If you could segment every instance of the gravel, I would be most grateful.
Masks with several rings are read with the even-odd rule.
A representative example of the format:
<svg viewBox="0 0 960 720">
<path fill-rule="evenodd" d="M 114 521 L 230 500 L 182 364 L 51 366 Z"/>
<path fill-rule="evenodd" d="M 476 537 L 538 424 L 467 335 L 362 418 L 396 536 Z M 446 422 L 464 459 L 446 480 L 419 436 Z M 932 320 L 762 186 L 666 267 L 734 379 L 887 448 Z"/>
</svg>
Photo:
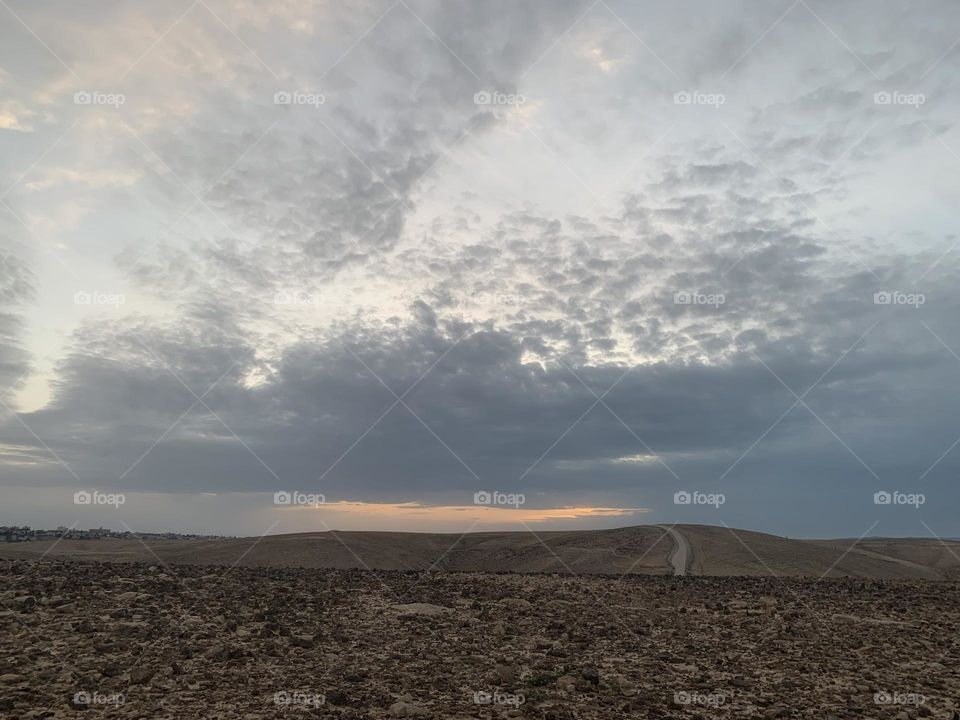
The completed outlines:
<svg viewBox="0 0 960 720">
<path fill-rule="evenodd" d="M 902 581 L 708 577 L 528 575 L 476 573 L 429 573 L 210 567 L 15 560 L 0 562 L 0 718 L 72 718 L 107 713 L 114 718 L 238 719 L 308 717 L 341 718 L 535 718 L 546 720 L 629 718 L 952 718 L 960 693 L 957 584 Z"/>
</svg>

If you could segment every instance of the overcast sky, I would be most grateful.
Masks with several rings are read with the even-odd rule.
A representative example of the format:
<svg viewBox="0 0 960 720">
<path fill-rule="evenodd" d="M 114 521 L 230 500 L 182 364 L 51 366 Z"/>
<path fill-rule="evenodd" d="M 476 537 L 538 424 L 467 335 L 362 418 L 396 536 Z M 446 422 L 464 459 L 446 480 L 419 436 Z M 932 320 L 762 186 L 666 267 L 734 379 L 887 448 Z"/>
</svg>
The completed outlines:
<svg viewBox="0 0 960 720">
<path fill-rule="evenodd" d="M 244 535 L 335 528 L 439 530 L 607 527 L 640 523 L 706 522 L 799 536 L 960 535 L 960 328 L 958 320 L 960 169 L 960 6 L 950 2 L 639 2 L 412 0 L 357 2 L 210 0 L 59 2 L 5 1 L 0 21 L 0 524 L 106 526 Z M 323 494 L 318 507 L 274 504 L 278 491 Z M 74 503 L 75 491 L 123 494 L 123 505 Z M 474 504 L 481 490 L 524 497 L 505 500 Z"/>
</svg>

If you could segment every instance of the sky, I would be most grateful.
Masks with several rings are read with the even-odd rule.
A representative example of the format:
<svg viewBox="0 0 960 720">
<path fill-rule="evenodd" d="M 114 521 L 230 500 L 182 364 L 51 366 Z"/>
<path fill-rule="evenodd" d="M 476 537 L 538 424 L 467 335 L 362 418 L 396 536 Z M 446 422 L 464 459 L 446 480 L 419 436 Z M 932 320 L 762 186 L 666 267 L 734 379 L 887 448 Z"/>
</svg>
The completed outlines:
<svg viewBox="0 0 960 720">
<path fill-rule="evenodd" d="M 395 0 L 350 2 L 203 0 L 98 2 L 2 0 L 0 24 L 0 523 L 242 535 L 334 529 L 469 531 L 616 527 L 644 523 L 709 523 L 803 537 L 960 536 L 960 328 L 958 324 L 960 165 L 960 5 L 948 2 L 697 2 Z"/>
</svg>

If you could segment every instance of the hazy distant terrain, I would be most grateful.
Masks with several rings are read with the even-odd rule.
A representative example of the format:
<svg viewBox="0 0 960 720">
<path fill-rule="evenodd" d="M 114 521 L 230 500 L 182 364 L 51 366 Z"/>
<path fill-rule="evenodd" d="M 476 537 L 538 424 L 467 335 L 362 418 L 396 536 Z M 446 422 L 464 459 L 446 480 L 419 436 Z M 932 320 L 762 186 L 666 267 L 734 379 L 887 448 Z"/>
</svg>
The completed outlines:
<svg viewBox="0 0 960 720">
<path fill-rule="evenodd" d="M 479 571 L 607 573 L 672 573 L 668 557 L 674 545 L 666 531 L 652 525 L 600 531 L 473 533 L 467 535 L 344 531 L 267 536 L 263 537 L 210 540 L 108 540 L 12 543 L 0 546 L 0 557 L 36 558 L 45 553 L 47 558 L 117 561 L 131 560 L 191 564 L 352 569 Z"/>
<path fill-rule="evenodd" d="M 71 540 L 0 544 L 0 556 L 4 558 L 159 562 L 173 564 L 232 565 L 247 567 L 298 567 L 309 568 L 599 574 L 674 574 L 678 538 L 687 542 L 686 571 L 692 575 L 729 576 L 781 575 L 939 580 L 960 579 L 960 542 L 932 539 L 864 539 L 798 540 L 744 530 L 700 525 L 679 525 L 671 527 L 639 526 L 607 530 L 473 533 L 467 535 L 375 532 L 329 532 L 208 540 Z"/>
</svg>

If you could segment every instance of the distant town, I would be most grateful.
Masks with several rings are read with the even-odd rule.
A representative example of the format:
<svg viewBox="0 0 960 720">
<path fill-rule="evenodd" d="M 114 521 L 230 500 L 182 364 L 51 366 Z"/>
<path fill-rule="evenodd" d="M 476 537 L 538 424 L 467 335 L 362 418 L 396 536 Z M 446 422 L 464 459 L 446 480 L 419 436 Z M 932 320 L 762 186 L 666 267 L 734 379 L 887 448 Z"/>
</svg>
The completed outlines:
<svg viewBox="0 0 960 720">
<path fill-rule="evenodd" d="M 132 539 L 137 537 L 147 539 L 216 539 L 226 537 L 218 535 L 186 534 L 169 532 L 163 533 L 131 532 L 126 530 L 120 531 L 104 528 L 93 528 L 86 530 L 61 526 L 53 530 L 33 529 L 28 526 L 0 526 L 0 542 L 23 542 L 53 539 L 97 540 L 102 539 Z"/>
</svg>

